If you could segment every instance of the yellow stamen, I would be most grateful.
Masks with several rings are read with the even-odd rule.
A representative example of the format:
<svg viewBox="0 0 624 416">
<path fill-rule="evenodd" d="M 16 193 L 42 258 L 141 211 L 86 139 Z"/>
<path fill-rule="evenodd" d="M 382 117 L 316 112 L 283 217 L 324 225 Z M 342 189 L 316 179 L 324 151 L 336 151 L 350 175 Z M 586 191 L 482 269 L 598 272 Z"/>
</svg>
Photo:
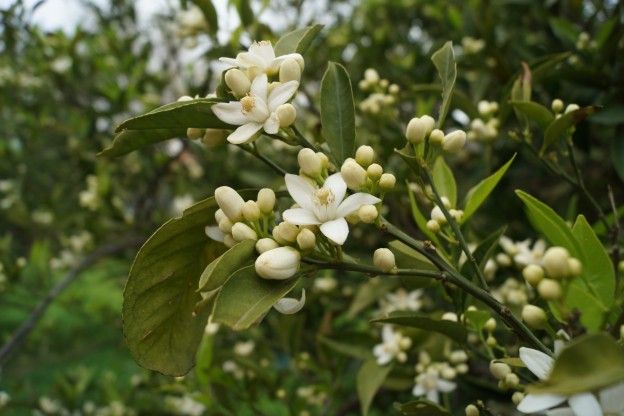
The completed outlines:
<svg viewBox="0 0 624 416">
<path fill-rule="evenodd" d="M 334 196 L 330 189 L 326 188 L 319 188 L 321 189 L 317 190 L 315 195 L 317 202 L 321 205 L 328 205 L 334 201 Z"/>
<path fill-rule="evenodd" d="M 255 105 L 255 100 L 252 96 L 247 95 L 240 100 L 242 107 L 243 111 L 246 112 L 251 112 L 253 109 Z"/>
</svg>

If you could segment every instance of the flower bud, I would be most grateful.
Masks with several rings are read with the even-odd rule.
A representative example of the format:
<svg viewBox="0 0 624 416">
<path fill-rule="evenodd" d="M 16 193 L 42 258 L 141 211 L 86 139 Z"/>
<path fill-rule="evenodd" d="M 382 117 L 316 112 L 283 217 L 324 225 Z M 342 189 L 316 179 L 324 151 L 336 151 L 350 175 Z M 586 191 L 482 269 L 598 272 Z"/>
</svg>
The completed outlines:
<svg viewBox="0 0 624 416">
<path fill-rule="evenodd" d="M 348 187 L 354 191 L 358 191 L 366 182 L 367 177 L 366 172 L 354 159 L 348 158 L 343 164 L 340 171 L 343 178 Z"/>
<path fill-rule="evenodd" d="M 505 379 L 508 374 L 511 374 L 511 368 L 505 363 L 492 361 L 490 364 L 489 368 L 490 372 L 496 379 L 501 380 Z"/>
<path fill-rule="evenodd" d="M 373 262 L 375 266 L 384 272 L 388 272 L 392 270 L 392 269 L 396 267 L 395 258 L 394 254 L 389 249 L 385 248 L 380 248 L 374 251 L 373 258 Z"/>
<path fill-rule="evenodd" d="M 570 272 L 568 260 L 570 257 L 569 253 L 564 247 L 551 247 L 545 251 L 542 261 L 542 263 L 548 277 L 555 279 L 561 279 L 568 276 Z"/>
<path fill-rule="evenodd" d="M 465 351 L 463 350 L 454 350 L 456 351 L 452 351 L 449 357 L 449 361 L 454 364 L 463 363 L 467 361 L 468 361 L 468 357 Z"/>
<path fill-rule="evenodd" d="M 369 68 L 365 70 L 364 75 L 364 79 L 370 83 L 377 83 L 379 80 L 379 76 L 378 72 L 374 69 L 373 68 Z"/>
<path fill-rule="evenodd" d="M 212 129 L 208 128 L 210 129 L 205 129 L 205 132 L 202 138 L 202 143 L 210 148 L 215 147 L 225 142 L 226 138 L 226 131 L 221 129 Z"/>
<path fill-rule="evenodd" d="M 454 218 L 456 222 L 461 222 L 464 213 L 463 210 L 450 209 L 449 212 L 450 215 Z"/>
<path fill-rule="evenodd" d="M 479 114 L 483 116 L 488 115 L 490 112 L 490 103 L 487 101 L 483 100 L 478 102 L 477 107 Z"/>
<path fill-rule="evenodd" d="M 295 275 L 299 268 L 301 256 L 297 250 L 291 247 L 280 247 L 264 252 L 256 259 L 255 266 L 256 273 L 261 277 L 268 279 L 282 280 L 287 279 Z"/>
<path fill-rule="evenodd" d="M 256 250 L 259 254 L 261 254 L 265 252 L 279 247 L 279 245 L 276 241 L 271 238 L 262 238 L 257 241 L 255 246 Z"/>
<path fill-rule="evenodd" d="M 497 323 L 495 319 L 494 318 L 489 318 L 485 323 L 483 328 L 489 332 L 493 332 L 496 329 Z"/>
<path fill-rule="evenodd" d="M 230 248 L 237 244 L 237 242 L 233 237 L 231 234 L 225 234 L 224 236 L 224 240 L 223 242 L 226 247 Z"/>
<path fill-rule="evenodd" d="M 566 108 L 564 112 L 566 114 L 580 109 L 579 105 L 575 104 L 569 104 Z"/>
<path fill-rule="evenodd" d="M 258 202 L 250 200 L 251 201 L 246 201 L 243 207 L 242 213 L 245 220 L 252 222 L 257 221 L 261 217 L 261 213 L 257 203 Z"/>
<path fill-rule="evenodd" d="M 450 321 L 457 322 L 458 320 L 457 314 L 456 314 L 452 312 L 446 312 L 442 315 L 441 319 Z"/>
<path fill-rule="evenodd" d="M 432 144 L 437 145 L 442 145 L 445 136 L 443 131 L 439 129 L 434 129 L 430 134 L 429 138 L 429 142 Z"/>
<path fill-rule="evenodd" d="M 289 103 L 285 103 L 277 107 L 276 112 L 280 127 L 284 128 L 289 126 L 293 124 L 296 119 L 297 114 L 296 109 L 293 105 Z"/>
<path fill-rule="evenodd" d="M 356 150 L 355 159 L 358 164 L 365 168 L 369 166 L 373 162 L 375 154 L 373 149 L 371 146 L 363 145 Z"/>
<path fill-rule="evenodd" d="M 373 205 L 367 205 L 369 204 L 360 206 L 358 211 L 358 215 L 361 221 L 368 224 L 374 223 L 378 216 L 378 212 L 377 208 Z"/>
<path fill-rule="evenodd" d="M 465 407 L 465 416 L 479 416 L 480 414 L 479 410 L 478 409 L 475 405 L 471 404 Z"/>
<path fill-rule="evenodd" d="M 563 110 L 564 106 L 564 104 L 562 100 L 560 99 L 554 99 L 551 104 L 551 108 L 554 113 L 559 113 Z"/>
<path fill-rule="evenodd" d="M 556 281 L 552 279 L 544 279 L 537 285 L 538 292 L 541 297 L 546 300 L 552 301 L 560 299 L 562 295 L 561 285 Z"/>
<path fill-rule="evenodd" d="M 447 220 L 443 212 L 439 206 L 435 206 L 432 210 L 430 216 L 432 220 L 434 220 L 440 224 L 443 224 L 447 222 Z"/>
<path fill-rule="evenodd" d="M 251 84 L 250 80 L 244 72 L 237 68 L 233 68 L 228 70 L 225 74 L 225 82 L 235 97 L 240 98 L 245 96 L 249 92 Z"/>
<path fill-rule="evenodd" d="M 547 318 L 546 314 L 543 309 L 537 306 L 528 304 L 523 307 L 521 315 L 522 316 L 522 320 L 526 322 L 528 326 L 534 329 L 544 329 L 547 323 Z"/>
<path fill-rule="evenodd" d="M 400 89 L 399 85 L 395 84 L 391 84 L 388 89 L 388 91 L 389 93 L 394 95 L 399 93 Z"/>
<path fill-rule="evenodd" d="M 443 144 L 443 148 L 445 152 L 452 153 L 456 153 L 461 150 L 464 146 L 466 139 L 466 133 L 461 130 L 456 130 L 444 136 Z"/>
<path fill-rule="evenodd" d="M 296 238 L 296 240 L 298 245 L 301 250 L 306 251 L 314 249 L 316 242 L 316 238 L 315 234 L 311 230 L 307 228 L 302 228 Z"/>
<path fill-rule="evenodd" d="M 519 384 L 519 377 L 514 373 L 510 373 L 505 377 L 504 382 L 507 388 L 512 388 L 510 389 L 516 388 Z"/>
<path fill-rule="evenodd" d="M 187 128 L 187 135 L 188 139 L 192 140 L 196 140 L 202 138 L 204 134 L 204 129 L 198 128 Z"/>
<path fill-rule="evenodd" d="M 258 206 L 260 210 L 263 214 L 268 214 L 272 212 L 276 202 L 276 198 L 275 194 L 273 190 L 268 188 L 263 188 L 258 192 L 257 201 Z"/>
<path fill-rule="evenodd" d="M 290 81 L 295 81 L 299 82 L 301 78 L 302 68 L 296 60 L 292 58 L 286 58 L 281 64 L 279 70 L 279 81 L 283 83 Z"/>
<path fill-rule="evenodd" d="M 323 169 L 327 169 L 329 166 L 329 159 L 326 154 L 325 154 L 322 152 L 317 152 L 317 157 L 321 160 L 321 164 Z"/>
<path fill-rule="evenodd" d="M 371 180 L 376 181 L 382 176 L 383 172 L 383 169 L 380 164 L 374 163 L 367 167 L 367 175 Z"/>
<path fill-rule="evenodd" d="M 383 173 L 385 174 L 382 174 L 379 180 L 379 187 L 383 190 L 387 191 L 393 189 L 396 183 L 396 178 L 393 174 L 387 173 Z"/>
<path fill-rule="evenodd" d="M 227 186 L 221 186 L 216 189 L 214 195 L 218 205 L 232 222 L 236 222 L 242 220 L 242 209 L 245 202 L 238 192 Z"/>
<path fill-rule="evenodd" d="M 569 273 L 570 277 L 578 277 L 582 272 L 582 263 L 576 258 L 571 257 L 568 259 L 568 263 Z"/>
<path fill-rule="evenodd" d="M 220 220 L 218 224 L 218 229 L 225 234 L 230 233 L 233 225 L 231 221 L 226 217 Z"/>
<path fill-rule="evenodd" d="M 228 218 L 227 217 L 223 211 L 224 210 L 218 209 L 217 210 L 214 216 L 217 223 L 217 224 L 224 219 Z"/>
<path fill-rule="evenodd" d="M 315 152 L 311 149 L 307 148 L 304 148 L 299 151 L 297 158 L 302 173 L 312 178 L 316 178 L 321 174 L 322 170 L 322 162 Z"/>
<path fill-rule="evenodd" d="M 417 117 L 411 119 L 408 124 L 405 133 L 407 140 L 411 143 L 417 144 L 423 142 L 425 138 L 430 133 L 433 128 L 435 121 L 429 116 L 424 116 L 419 118 Z"/>
<path fill-rule="evenodd" d="M 524 393 L 517 391 L 515 392 L 514 392 L 512 396 L 512 400 L 513 404 L 517 406 L 524 398 L 525 397 Z"/>
<path fill-rule="evenodd" d="M 451 208 L 451 204 L 449 198 L 445 196 L 441 196 L 440 200 L 445 208 L 449 209 Z"/>
<path fill-rule="evenodd" d="M 440 228 L 440 222 L 439 224 L 436 220 L 430 219 L 432 220 L 427 221 L 426 225 L 429 230 L 434 233 L 435 233 L 439 232 Z"/>
<path fill-rule="evenodd" d="M 244 240 L 257 240 L 257 235 L 255 231 L 251 227 L 246 224 L 241 222 L 236 222 L 232 227 L 231 233 L 235 241 L 240 242 Z"/>
<path fill-rule="evenodd" d="M 538 265 L 532 264 L 527 266 L 523 269 L 522 274 L 524 278 L 530 285 L 534 287 L 538 285 L 540 281 L 544 278 L 544 270 Z"/>
<path fill-rule="evenodd" d="M 274 227 L 272 231 L 273 237 L 278 243 L 283 245 L 295 242 L 299 231 L 299 227 L 287 222 L 283 222 Z"/>
</svg>

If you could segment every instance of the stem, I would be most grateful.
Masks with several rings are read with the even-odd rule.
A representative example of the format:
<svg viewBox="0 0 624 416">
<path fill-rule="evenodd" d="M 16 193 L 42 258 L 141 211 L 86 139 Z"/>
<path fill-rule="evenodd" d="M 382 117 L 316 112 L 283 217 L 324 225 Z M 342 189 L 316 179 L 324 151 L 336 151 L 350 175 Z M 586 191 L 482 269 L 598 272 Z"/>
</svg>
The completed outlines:
<svg viewBox="0 0 624 416">
<path fill-rule="evenodd" d="M 313 149 L 315 152 L 319 152 L 320 150 L 318 147 L 306 139 L 304 135 L 298 130 L 294 124 L 291 127 L 297 141 L 301 146 Z"/>
<path fill-rule="evenodd" d="M 265 163 L 277 173 L 282 176 L 286 175 L 287 171 L 265 156 L 261 154 L 255 145 L 251 145 L 253 146 L 247 145 L 239 145 L 239 147 L 248 153 L 254 156 Z"/>
</svg>

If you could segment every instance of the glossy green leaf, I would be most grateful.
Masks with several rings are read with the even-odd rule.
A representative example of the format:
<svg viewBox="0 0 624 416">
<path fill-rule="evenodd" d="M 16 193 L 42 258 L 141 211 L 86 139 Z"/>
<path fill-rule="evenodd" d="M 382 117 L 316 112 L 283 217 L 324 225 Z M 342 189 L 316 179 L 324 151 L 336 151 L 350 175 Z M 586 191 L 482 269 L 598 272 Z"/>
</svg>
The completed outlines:
<svg viewBox="0 0 624 416">
<path fill-rule="evenodd" d="M 356 377 L 356 383 L 358 396 L 360 403 L 362 415 L 366 416 L 373 401 L 374 397 L 392 369 L 391 365 L 382 366 L 378 365 L 375 359 L 372 358 L 364 362 L 364 363 L 360 368 Z"/>
<path fill-rule="evenodd" d="M 421 329 L 427 331 L 433 331 L 444 335 L 459 343 L 465 342 L 467 333 L 465 327 L 460 323 L 448 320 L 441 320 L 433 319 L 428 316 L 421 313 L 396 311 L 391 313 L 386 317 L 372 320 L 372 322 L 379 323 L 389 323 L 401 326 L 411 327 Z"/>
<path fill-rule="evenodd" d="M 472 188 L 469 191 L 466 196 L 464 204 L 464 214 L 462 218 L 462 222 L 467 221 L 472 216 L 488 197 L 493 190 L 502 178 L 515 158 L 515 154 L 508 162 L 491 175 L 480 182 Z"/>
<path fill-rule="evenodd" d="M 551 111 L 542 105 L 538 103 L 530 101 L 510 101 L 511 106 L 526 116 L 528 120 L 533 121 L 544 131 L 555 119 L 555 118 Z"/>
<path fill-rule="evenodd" d="M 615 340 L 605 333 L 597 333 L 586 335 L 571 342 L 557 357 L 548 378 L 542 382 L 526 387 L 529 393 L 559 394 L 569 396 L 578 393 L 598 390 L 612 385 L 624 380 L 624 349 Z"/>
<path fill-rule="evenodd" d="M 584 120 L 588 116 L 596 111 L 598 107 L 590 106 L 573 111 L 569 112 L 554 120 L 547 128 L 544 134 L 544 139 L 540 151 L 542 154 L 546 151 L 548 147 L 552 145 L 562 138 L 570 128 Z"/>
<path fill-rule="evenodd" d="M 203 272 L 199 280 L 198 290 L 204 292 L 209 292 L 220 288 L 235 271 L 248 264 L 255 253 L 255 240 L 245 240 L 230 248 L 218 258 L 212 261 Z"/>
<path fill-rule="evenodd" d="M 209 262 L 221 254 L 223 245 L 212 241 L 206 235 L 204 229 L 218 207 L 213 197 L 197 204 L 181 216 L 168 221 L 155 232 L 140 249 L 131 268 L 124 293 L 123 312 L 123 328 L 126 341 L 133 357 L 142 366 L 165 374 L 178 376 L 186 373 L 193 367 L 196 351 L 203 335 L 210 308 L 204 308 L 196 315 L 194 306 L 202 299 L 196 289 L 201 273 Z"/>
<path fill-rule="evenodd" d="M 448 41 L 438 50 L 432 55 L 431 59 L 436 68 L 442 84 L 442 101 L 437 122 L 438 129 L 442 126 L 448 111 L 450 105 L 452 92 L 454 87 L 457 74 L 457 67 L 454 55 L 452 42 Z"/>
<path fill-rule="evenodd" d="M 343 66 L 334 62 L 329 62 L 328 67 L 322 79 L 321 86 L 321 113 L 322 133 L 331 151 L 331 156 L 339 165 L 347 158 L 353 155 L 355 143 L 355 113 L 353 95 L 350 77 Z"/>
<path fill-rule="evenodd" d="M 251 265 L 237 270 L 222 287 L 216 299 L 213 314 L 213 321 L 228 325 L 235 330 L 242 330 L 248 328 L 260 320 L 270 309 L 275 303 L 293 289 L 297 282 L 297 277 L 285 280 L 270 280 L 259 277 L 255 271 L 255 267 Z"/>
<path fill-rule="evenodd" d="M 457 187 L 453 173 L 449 166 L 445 163 L 444 158 L 440 155 L 436 160 L 433 166 L 432 174 L 433 178 L 433 182 L 440 196 L 446 196 L 449 200 L 451 207 L 456 207 L 457 199 Z"/>
<path fill-rule="evenodd" d="M 403 404 L 399 404 L 397 408 L 402 415 L 409 416 L 450 416 L 450 412 L 445 409 L 439 405 L 433 402 L 429 401 L 425 399 L 420 399 L 408 402 Z"/>
<path fill-rule="evenodd" d="M 279 56 L 291 53 L 295 53 L 304 54 L 322 29 L 324 25 L 318 24 L 313 25 L 298 29 L 290 32 L 282 36 L 276 43 L 274 47 L 276 56 Z"/>
</svg>

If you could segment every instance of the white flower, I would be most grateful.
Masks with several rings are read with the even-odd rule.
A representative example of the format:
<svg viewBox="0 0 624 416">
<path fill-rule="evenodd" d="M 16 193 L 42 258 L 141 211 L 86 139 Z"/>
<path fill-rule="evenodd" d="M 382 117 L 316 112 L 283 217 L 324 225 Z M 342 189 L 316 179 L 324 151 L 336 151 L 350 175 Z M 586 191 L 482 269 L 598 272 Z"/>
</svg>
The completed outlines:
<svg viewBox="0 0 624 416">
<path fill-rule="evenodd" d="M 401 288 L 396 291 L 397 292 L 387 294 L 385 298 L 381 300 L 382 311 L 385 313 L 390 313 L 394 311 L 418 311 L 422 306 L 422 290 L 414 290 L 408 293 L 405 289 Z"/>
<path fill-rule="evenodd" d="M 299 83 L 295 81 L 291 81 L 277 85 L 269 91 L 268 79 L 265 73 L 256 77 L 250 86 L 250 93 L 239 101 L 233 101 L 226 103 L 219 103 L 212 106 L 213 113 L 221 120 L 231 125 L 240 126 L 226 138 L 230 143 L 239 144 L 249 142 L 257 132 L 263 129 L 268 134 L 276 134 L 281 126 L 276 111 L 280 105 L 284 104 L 290 100 L 297 90 Z"/>
<path fill-rule="evenodd" d="M 300 176 L 289 174 L 285 176 L 286 187 L 291 196 L 300 207 L 286 210 L 283 214 L 284 220 L 296 225 L 320 225 L 320 230 L 330 241 L 341 246 L 345 241 L 349 232 L 346 216 L 356 211 L 363 205 L 379 203 L 381 199 L 366 193 L 356 193 L 345 198 L 347 186 L 339 172 L 328 177 L 320 189 L 316 185 Z"/>
<path fill-rule="evenodd" d="M 439 403 L 439 392 L 447 393 L 456 389 L 456 383 L 444 379 L 440 377 L 439 373 L 436 369 L 432 368 L 416 376 L 416 384 L 413 389 L 412 392 L 415 397 L 426 395 L 428 400 L 435 403 Z"/>
<path fill-rule="evenodd" d="M 237 342 L 234 346 L 234 353 L 237 355 L 245 357 L 245 356 L 249 356 L 253 351 L 255 347 L 255 343 L 252 339 L 248 341 L 244 342 Z"/>
<path fill-rule="evenodd" d="M 571 416 L 603 416 L 601 406 L 596 397 L 592 393 L 584 392 L 570 396 L 566 396 L 555 394 L 527 394 L 521 402 L 517 405 L 518 410 L 524 413 L 532 413 L 541 412 L 559 405 L 567 401 L 570 407 L 565 409 L 558 409 L 547 414 L 554 416 L 570 415 Z M 519 353 L 520 359 L 533 374 L 541 380 L 546 380 L 554 364 L 554 359 L 546 354 L 536 350 L 524 347 L 521 347 Z M 612 405 L 613 392 L 609 389 L 604 389 L 601 395 L 606 397 L 605 402 L 608 406 Z M 612 388 L 620 395 L 624 386 L 620 385 Z M 621 397 L 618 397 L 616 402 L 621 408 L 620 401 Z"/>
<path fill-rule="evenodd" d="M 391 325 L 384 325 L 382 329 L 382 343 L 375 346 L 372 353 L 376 356 L 377 362 L 380 365 L 384 365 L 389 363 L 395 359 L 400 362 L 405 362 L 407 358 L 405 351 L 411 346 L 412 342 L 410 338 L 402 335 L 399 331 L 394 331 Z"/>
<path fill-rule="evenodd" d="M 304 288 L 300 299 L 285 297 L 282 298 L 275 303 L 273 307 L 279 312 L 286 315 L 294 314 L 301 310 L 305 304 L 306 297 L 305 292 Z"/>
<path fill-rule="evenodd" d="M 270 41 L 262 41 L 258 42 L 254 42 L 249 48 L 248 52 L 242 52 L 237 55 L 235 59 L 221 56 L 220 61 L 224 62 L 232 67 L 236 67 L 245 70 L 250 69 L 254 69 L 259 72 L 270 75 L 276 74 L 279 70 L 281 63 L 290 58 L 295 59 L 301 66 L 303 63 L 303 57 L 297 53 L 283 55 L 276 57 L 273 47 Z"/>
</svg>

